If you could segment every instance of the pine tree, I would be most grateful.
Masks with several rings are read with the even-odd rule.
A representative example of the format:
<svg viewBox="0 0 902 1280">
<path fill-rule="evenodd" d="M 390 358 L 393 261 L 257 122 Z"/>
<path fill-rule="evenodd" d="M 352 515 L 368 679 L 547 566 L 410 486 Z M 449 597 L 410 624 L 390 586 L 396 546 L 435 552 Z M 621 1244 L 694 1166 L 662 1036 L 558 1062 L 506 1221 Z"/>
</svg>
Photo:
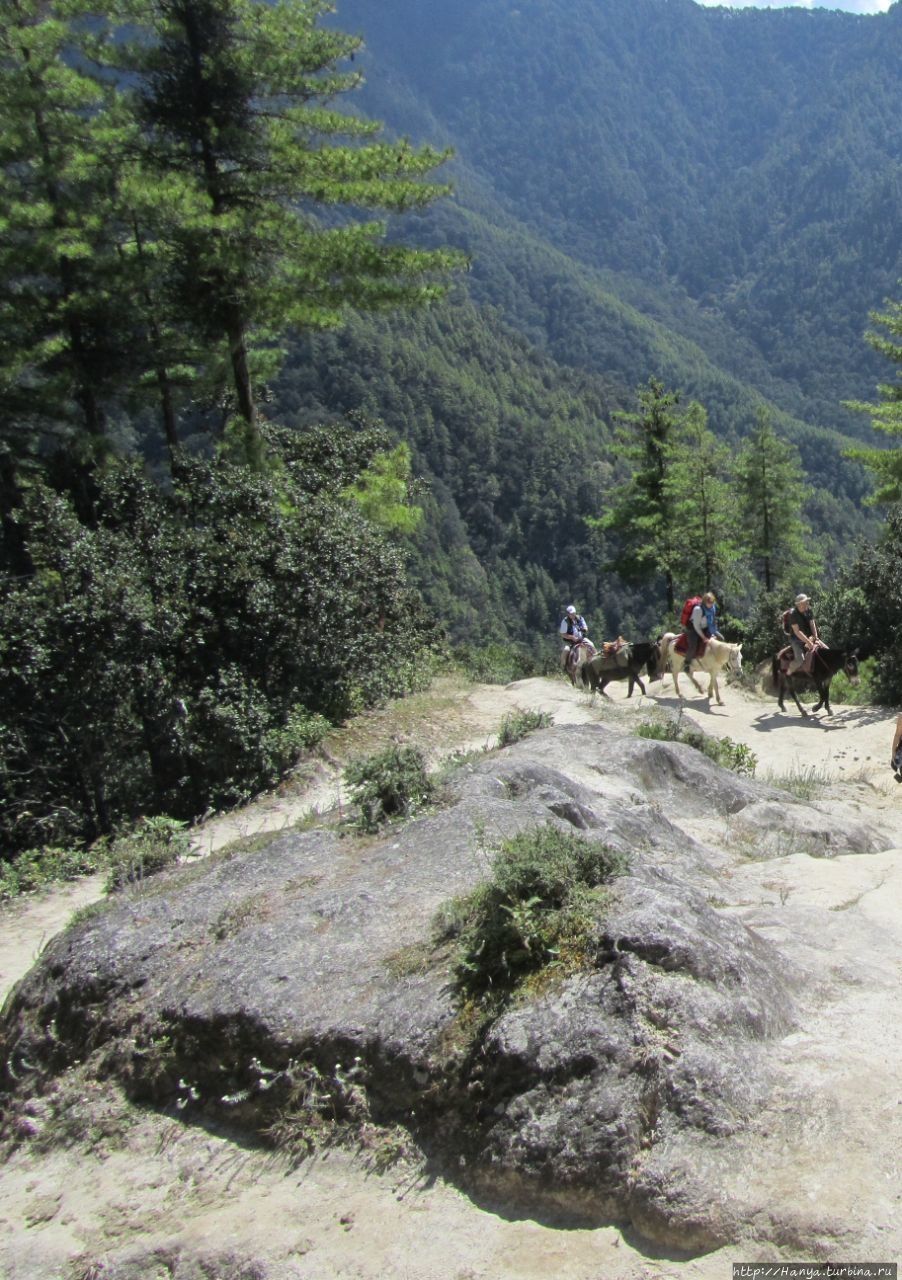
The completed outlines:
<svg viewBox="0 0 902 1280">
<path fill-rule="evenodd" d="M 740 450 L 737 460 L 735 479 L 740 527 L 747 555 L 760 579 L 764 592 L 769 594 L 781 586 L 816 577 L 821 569 L 820 559 L 814 547 L 810 527 L 803 513 L 809 493 L 797 449 L 776 435 L 767 409 L 759 408 L 754 429 Z"/>
<path fill-rule="evenodd" d="M 862 462 L 872 473 L 878 485 L 870 501 L 880 504 L 890 505 L 902 502 L 902 447 L 885 449 L 854 447 L 845 452 L 845 457 Z M 895 365 L 897 378 L 902 374 L 902 302 L 886 300 L 886 311 L 870 313 L 871 323 L 885 329 L 885 334 L 871 328 L 864 336 L 868 344 Z M 870 414 L 873 429 L 891 437 L 902 435 L 902 383 L 898 382 L 881 384 L 878 388 L 881 398 L 879 402 L 871 403 L 856 401 L 847 402 L 847 407 Z"/>
<path fill-rule="evenodd" d="M 444 250 L 423 251 L 387 242 L 383 223 L 359 220 L 359 210 L 407 211 L 424 207 L 449 188 L 422 179 L 447 158 L 447 153 L 399 142 L 373 141 L 379 125 L 334 111 L 331 100 L 359 84 L 358 74 L 337 69 L 359 48 L 359 39 L 318 25 L 333 8 L 320 0 L 282 0 L 272 6 L 259 0 L 123 0 L 117 16 L 132 27 L 129 43 L 111 42 L 108 49 L 132 80 L 135 109 L 143 128 L 143 168 L 182 184 L 168 216 L 156 218 L 153 234 L 164 242 L 174 297 L 203 342 L 223 350 L 237 412 L 253 437 L 257 408 L 256 379 L 272 372 L 279 359 L 274 343 L 287 328 L 325 328 L 338 324 L 347 305 L 366 309 L 431 300 L 445 290 L 435 278 L 463 260 Z"/>
<path fill-rule="evenodd" d="M 32 436 L 44 430 L 78 426 L 98 443 L 106 429 L 106 399 L 119 380 L 129 356 L 128 320 L 117 285 L 120 265 L 110 228 L 115 169 L 116 129 L 105 109 L 113 90 L 87 75 L 80 60 L 72 56 L 72 25 L 53 14 L 41 0 L 13 0 L 0 11 L 0 367 L 0 400 L 6 433 Z"/>
<path fill-rule="evenodd" d="M 670 559 L 674 522 L 672 498 L 666 484 L 668 458 L 678 419 L 674 411 L 679 402 L 679 393 L 665 390 L 662 382 L 650 377 L 648 387 L 638 390 L 639 412 L 617 414 L 619 425 L 615 451 L 630 469 L 629 477 L 612 491 L 610 509 L 598 519 L 586 521 L 590 527 L 614 534 L 618 548 L 617 559 L 608 566 L 627 582 L 650 582 L 660 573 L 664 575 L 667 609 L 672 614 L 675 603 L 675 591 Z"/>
<path fill-rule="evenodd" d="M 667 445 L 665 452 L 668 464 L 662 489 L 674 522 L 666 562 L 673 573 L 683 573 L 688 589 L 710 590 L 720 588 L 732 579 L 739 556 L 733 498 L 730 485 L 730 449 L 717 439 L 708 426 L 707 413 L 701 404 L 693 400 Z"/>
</svg>

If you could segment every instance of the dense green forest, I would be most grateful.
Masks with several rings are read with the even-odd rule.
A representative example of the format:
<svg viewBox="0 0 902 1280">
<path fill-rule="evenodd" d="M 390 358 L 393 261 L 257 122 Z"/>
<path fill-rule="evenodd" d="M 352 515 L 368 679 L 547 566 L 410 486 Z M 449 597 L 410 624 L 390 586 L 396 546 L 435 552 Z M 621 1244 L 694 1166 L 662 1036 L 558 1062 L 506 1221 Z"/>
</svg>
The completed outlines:
<svg viewBox="0 0 902 1280">
<path fill-rule="evenodd" d="M 715 587 L 727 632 L 760 658 L 776 644 L 779 606 L 798 589 L 828 587 L 823 613 L 840 643 L 862 643 L 862 583 L 887 600 L 876 688 L 895 696 L 893 541 L 899 529 L 866 502 L 881 469 L 867 405 L 902 351 L 864 338 L 870 315 L 898 290 L 902 4 L 878 19 L 826 12 L 705 10 L 687 0 L 439 4 L 432 0 L 329 4 L 321 0 L 73 0 L 64 7 L 26 0 L 0 17 L 0 516 L 0 858 L 43 844 L 96 841 L 151 813 L 187 820 L 270 785 L 337 720 L 415 685 L 455 651 L 477 671 L 524 672 L 555 662 L 557 621 L 573 599 L 597 635 L 656 636 L 685 593 Z"/>
<path fill-rule="evenodd" d="M 497 219 L 499 209 L 585 269 L 610 273 L 613 291 L 679 333 L 694 337 L 719 367 L 757 386 L 783 409 L 811 423 L 860 434 L 867 427 L 841 407 L 843 399 L 870 394 L 883 371 L 861 340 L 869 312 L 895 291 L 902 264 L 898 211 L 902 186 L 902 123 L 898 111 L 902 57 L 902 9 L 896 4 L 884 15 L 863 17 L 826 10 L 701 8 L 690 0 L 480 0 L 445 6 L 434 0 L 387 0 L 376 9 L 360 0 L 341 0 L 338 18 L 344 27 L 365 32 L 371 74 L 361 96 L 377 116 L 407 134 L 454 142 L 459 170 L 457 201 Z"/>
</svg>

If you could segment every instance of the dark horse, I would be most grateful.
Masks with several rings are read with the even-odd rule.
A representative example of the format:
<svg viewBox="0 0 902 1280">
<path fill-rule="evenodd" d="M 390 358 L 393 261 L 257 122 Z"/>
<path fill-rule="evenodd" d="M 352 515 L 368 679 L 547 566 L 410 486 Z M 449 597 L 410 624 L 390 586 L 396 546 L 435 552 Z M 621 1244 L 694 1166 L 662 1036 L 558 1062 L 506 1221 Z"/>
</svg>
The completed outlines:
<svg viewBox="0 0 902 1280">
<path fill-rule="evenodd" d="M 628 697 L 632 696 L 634 687 L 637 683 L 643 695 L 646 691 L 639 672 L 644 668 L 651 679 L 657 675 L 657 667 L 659 647 L 657 643 L 647 642 L 628 643 L 616 653 L 609 654 L 599 653 L 580 669 L 584 689 L 592 689 L 593 694 L 599 689 L 604 693 L 605 686 L 612 680 L 629 679 Z"/>
<path fill-rule="evenodd" d="M 818 701 L 812 710 L 816 713 L 823 707 L 828 714 L 832 714 L 829 699 L 830 682 L 837 672 L 843 671 L 853 685 L 859 684 L 858 651 L 845 651 L 823 647 L 816 650 L 812 663 L 812 675 L 800 671 L 790 675 L 786 674 L 785 649 L 773 657 L 772 672 L 780 710 L 785 712 L 784 699 L 787 690 L 791 693 L 797 707 L 802 715 L 808 714 L 798 701 L 797 690 L 815 689 L 818 694 Z M 791 648 L 788 653 L 791 660 L 792 654 Z"/>
</svg>

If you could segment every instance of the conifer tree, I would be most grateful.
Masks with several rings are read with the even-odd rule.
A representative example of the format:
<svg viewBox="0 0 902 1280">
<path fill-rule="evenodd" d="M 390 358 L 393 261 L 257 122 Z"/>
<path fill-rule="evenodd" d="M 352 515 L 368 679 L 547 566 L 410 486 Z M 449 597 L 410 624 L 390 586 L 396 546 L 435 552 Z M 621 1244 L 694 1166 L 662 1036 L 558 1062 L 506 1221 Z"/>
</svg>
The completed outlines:
<svg viewBox="0 0 902 1280">
<path fill-rule="evenodd" d="M 665 481 L 670 447 L 678 421 L 675 409 L 679 402 L 679 392 L 667 391 L 659 380 L 650 378 L 647 387 L 638 390 L 639 411 L 634 413 L 620 413 L 615 451 L 630 469 L 628 477 L 611 492 L 611 508 L 598 519 L 586 522 L 592 527 L 614 534 L 619 549 L 616 561 L 608 566 L 627 582 L 650 582 L 660 573 L 664 575 L 667 611 L 673 613 L 675 601 L 674 577 L 670 564 L 671 544 L 674 526 L 672 498 Z"/>
<path fill-rule="evenodd" d="M 747 556 L 767 593 L 817 575 L 820 570 L 820 560 L 814 547 L 810 527 L 804 515 L 804 506 L 810 493 L 797 450 L 775 433 L 768 411 L 762 407 L 758 410 L 755 428 L 741 448 L 737 459 L 735 479 L 740 527 Z"/>
<path fill-rule="evenodd" d="M 129 75 L 143 138 L 144 173 L 165 177 L 173 187 L 167 207 L 157 207 L 153 234 L 165 243 L 173 295 L 184 318 L 210 347 L 222 349 L 238 414 L 252 442 L 257 412 L 255 377 L 270 372 L 279 358 L 274 344 L 286 329 L 336 326 L 348 304 L 365 309 L 430 300 L 445 291 L 434 276 L 461 262 L 459 255 L 440 250 L 422 251 L 387 242 L 382 222 L 360 220 L 359 210 L 399 212 L 422 208 L 448 188 L 422 179 L 447 158 L 447 153 L 399 142 L 374 141 L 379 125 L 333 110 L 331 100 L 359 84 L 359 75 L 338 68 L 358 50 L 359 39 L 319 25 L 333 7 L 322 0 L 280 0 L 272 6 L 259 0 L 122 0 L 116 15 L 132 31 L 128 43 L 110 42 L 109 52 Z"/>
<path fill-rule="evenodd" d="M 884 449 L 861 447 L 855 447 L 846 451 L 845 457 L 862 462 L 873 474 L 877 486 L 871 501 L 878 504 L 891 505 L 902 501 L 902 447 Z M 883 355 L 895 365 L 897 378 L 902 372 L 902 302 L 886 300 L 884 312 L 871 312 L 870 317 L 871 323 L 881 327 L 885 333 L 872 329 L 865 334 L 865 339 L 871 347 Z M 880 401 L 873 403 L 854 401 L 847 402 L 847 407 L 870 414 L 873 428 L 886 436 L 895 437 L 902 435 L 902 382 L 879 384 Z"/>
<path fill-rule="evenodd" d="M 702 405 L 693 400 L 665 449 L 668 464 L 663 487 L 673 522 L 668 564 L 674 573 L 682 573 L 688 591 L 714 589 L 729 581 L 739 557 L 733 499 L 729 482 L 731 457 L 729 448 L 717 439 L 708 426 L 707 413 Z"/>
<path fill-rule="evenodd" d="M 106 427 L 105 397 L 121 376 L 129 355 L 128 321 L 115 286 L 120 267 L 109 228 L 115 169 L 116 129 L 104 109 L 113 90 L 86 74 L 80 61 L 72 56 L 72 26 L 38 0 L 10 0 L 0 11 L 0 367 L 0 395 L 5 433 L 36 432 L 76 425 L 98 442 Z"/>
</svg>

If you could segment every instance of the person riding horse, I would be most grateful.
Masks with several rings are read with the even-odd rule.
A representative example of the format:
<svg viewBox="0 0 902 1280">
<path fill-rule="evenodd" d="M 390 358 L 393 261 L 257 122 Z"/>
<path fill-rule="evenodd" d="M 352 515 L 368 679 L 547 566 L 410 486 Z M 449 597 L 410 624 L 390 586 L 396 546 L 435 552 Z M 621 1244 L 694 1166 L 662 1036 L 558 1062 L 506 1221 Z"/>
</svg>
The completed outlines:
<svg viewBox="0 0 902 1280">
<path fill-rule="evenodd" d="M 681 627 L 686 638 L 686 650 L 685 661 L 687 670 L 696 656 L 700 641 L 705 642 L 713 636 L 719 639 L 723 638 L 716 625 L 716 598 L 713 592 L 708 591 L 693 604 L 688 621 Z"/>
<path fill-rule="evenodd" d="M 564 616 L 560 624 L 559 630 L 564 642 L 562 660 L 565 670 L 568 669 L 581 645 L 585 647 L 590 658 L 597 652 L 594 645 L 588 637 L 588 626 L 583 616 L 577 613 L 575 606 L 571 604 L 567 606 Z"/>
<path fill-rule="evenodd" d="M 803 670 L 810 673 L 810 657 L 822 643 L 819 637 L 816 623 L 811 610 L 809 597 L 803 593 L 796 595 L 794 607 L 789 614 L 789 637 L 793 652 L 793 660 L 787 670 L 787 676 Z"/>
</svg>

